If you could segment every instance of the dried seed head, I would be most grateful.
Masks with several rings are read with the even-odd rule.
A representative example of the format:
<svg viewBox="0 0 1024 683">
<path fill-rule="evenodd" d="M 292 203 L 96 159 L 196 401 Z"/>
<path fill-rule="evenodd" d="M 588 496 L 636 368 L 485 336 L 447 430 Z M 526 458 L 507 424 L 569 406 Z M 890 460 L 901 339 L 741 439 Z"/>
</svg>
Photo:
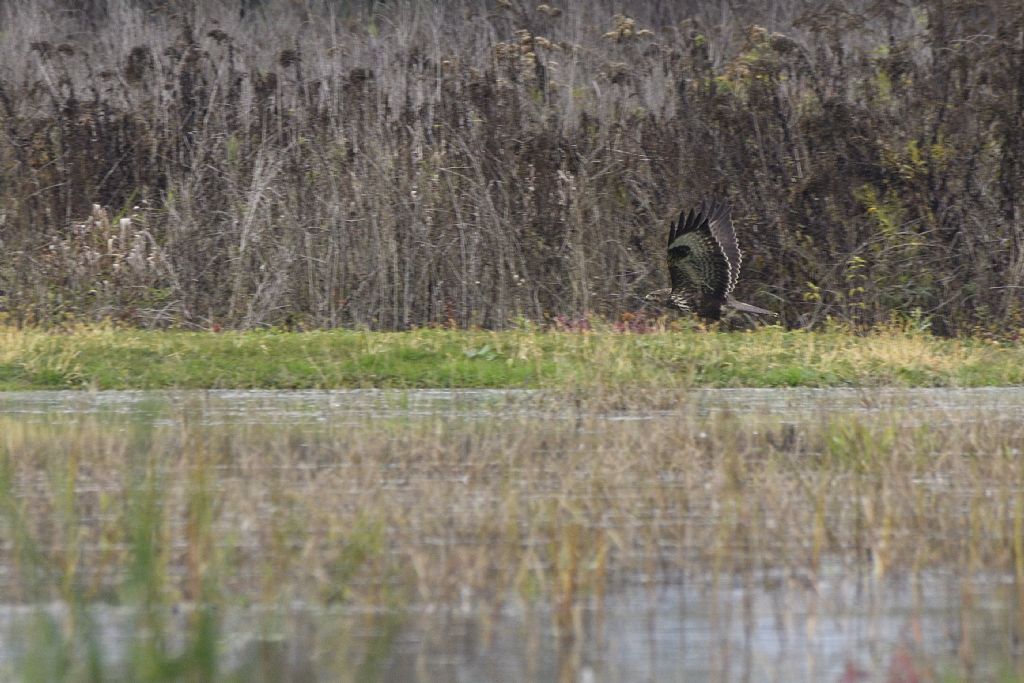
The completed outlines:
<svg viewBox="0 0 1024 683">
<path fill-rule="evenodd" d="M 777 52 L 783 54 L 799 50 L 799 45 L 795 41 L 780 33 L 773 33 L 770 37 L 769 43 L 772 49 Z"/>
<path fill-rule="evenodd" d="M 634 38 L 638 35 L 653 35 L 651 31 L 642 30 L 638 32 L 634 18 L 619 14 L 613 15 L 614 28 L 602 36 L 605 38 L 614 40 L 617 42 Z"/>
<path fill-rule="evenodd" d="M 151 69 L 154 63 L 151 51 L 149 47 L 144 45 L 133 47 L 128 56 L 127 61 L 123 71 L 125 79 L 130 83 L 135 83 L 141 81 L 144 77 L 147 71 Z"/>
<path fill-rule="evenodd" d="M 283 68 L 287 68 L 300 62 L 301 58 L 299 52 L 293 49 L 285 49 L 280 52 L 278 59 L 279 65 Z"/>
<path fill-rule="evenodd" d="M 231 39 L 229 35 L 224 31 L 220 29 L 213 29 L 208 32 L 207 35 L 210 38 L 214 40 L 219 44 L 230 41 Z"/>
<path fill-rule="evenodd" d="M 277 88 L 277 75 L 273 72 L 269 72 L 265 74 L 257 74 L 253 80 L 254 87 L 256 92 L 259 97 L 266 97 L 274 93 Z"/>
<path fill-rule="evenodd" d="M 604 73 L 612 83 L 619 84 L 625 83 L 630 76 L 628 64 L 621 62 L 615 62 L 607 65 Z"/>
<path fill-rule="evenodd" d="M 355 84 L 363 83 L 370 80 L 374 80 L 375 76 L 373 70 L 365 67 L 356 67 L 350 70 L 348 77 L 350 83 Z"/>
<path fill-rule="evenodd" d="M 94 203 L 92 206 L 92 217 L 96 225 L 106 226 L 109 222 L 106 210 L 99 204 Z"/>
<path fill-rule="evenodd" d="M 53 52 L 53 45 L 47 41 L 37 41 L 30 43 L 30 50 L 39 53 L 40 56 L 45 59 L 49 58 Z"/>
</svg>

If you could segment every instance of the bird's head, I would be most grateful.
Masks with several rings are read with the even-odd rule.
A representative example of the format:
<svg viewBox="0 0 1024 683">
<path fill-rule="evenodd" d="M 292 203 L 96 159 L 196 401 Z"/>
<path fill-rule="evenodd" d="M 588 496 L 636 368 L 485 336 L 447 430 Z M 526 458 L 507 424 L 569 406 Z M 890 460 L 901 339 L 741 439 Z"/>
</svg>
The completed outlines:
<svg viewBox="0 0 1024 683">
<path fill-rule="evenodd" d="M 649 292 L 643 299 L 645 303 L 652 303 L 685 313 L 691 312 L 691 305 L 683 292 L 675 292 L 670 287 Z"/>
<path fill-rule="evenodd" d="M 671 289 L 666 288 L 653 291 L 644 296 L 644 301 L 663 304 L 667 303 L 671 294 Z"/>
</svg>

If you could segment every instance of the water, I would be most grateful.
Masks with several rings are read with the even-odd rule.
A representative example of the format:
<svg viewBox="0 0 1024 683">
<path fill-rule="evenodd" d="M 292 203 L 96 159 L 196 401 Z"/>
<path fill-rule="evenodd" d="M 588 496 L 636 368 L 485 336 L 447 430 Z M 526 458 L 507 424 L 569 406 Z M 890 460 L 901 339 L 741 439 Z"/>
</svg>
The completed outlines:
<svg viewBox="0 0 1024 683">
<path fill-rule="evenodd" d="M 739 584 L 714 589 L 699 582 L 661 586 L 627 586 L 583 606 L 580 614 L 585 637 L 563 642 L 551 629 L 547 611 L 510 605 L 485 620 L 465 609 L 413 609 L 402 617 L 402 629 L 389 647 L 381 678 L 390 681 L 464 681 L 513 682 L 535 680 L 664 681 L 752 680 L 757 681 L 837 681 L 850 669 L 891 671 L 896 660 L 905 653 L 957 656 L 962 628 L 958 579 L 930 573 L 911 582 L 890 581 L 883 584 L 823 579 L 813 590 L 783 586 L 769 591 Z M 269 617 L 257 609 L 227 611 L 223 643 L 226 668 L 243 667 L 254 660 L 292 677 L 319 669 L 317 652 L 332 647 L 330 636 L 352 626 L 351 610 L 294 605 Z M 94 616 L 103 626 L 109 650 L 124 656 L 133 624 L 130 609 L 105 606 L 93 609 Z M 997 638 L 1009 610 L 1005 604 L 981 605 L 971 616 L 974 628 Z M 9 607 L 3 611 L 0 627 L 10 634 L 33 614 L 30 609 Z M 48 615 L 67 617 L 67 609 L 58 603 L 46 606 Z M 368 644 L 381 635 L 371 627 L 356 636 Z"/>
<path fill-rule="evenodd" d="M 573 627 L 567 629 L 552 601 L 518 593 L 494 595 L 471 585 L 447 599 L 409 600 L 394 609 L 349 603 L 321 604 L 304 598 L 264 605 L 246 601 L 221 608 L 223 669 L 263 669 L 267 680 L 330 680 L 323 672 L 358 661 L 375 679 L 399 681 L 686 681 L 691 680 L 802 681 L 916 680 L 909 676 L 967 670 L 972 680 L 986 680 L 1019 663 L 1023 653 L 1011 626 L 1020 622 L 1018 587 L 1011 574 L 933 562 L 915 571 L 879 572 L 871 561 L 832 555 L 812 569 L 783 557 L 738 571 L 708 572 L 700 565 L 637 570 L 635 564 L 611 577 L 605 591 L 580 592 L 567 612 Z M 656 408 L 592 409 L 531 391 L 316 391 L 26 392 L 0 393 L 0 427 L 41 427 L 79 439 L 83 423 L 112 432 L 144 427 L 171 439 L 191 429 L 221 435 L 237 449 L 253 434 L 288 434 L 287 443 L 314 449 L 322 436 L 355 433 L 393 440 L 436 427 L 476 438 L 480 429 L 560 435 L 562 439 L 612 439 L 624 429 L 651 432 L 685 411 L 693 419 L 688 428 L 720 428 L 723 420 L 752 432 L 798 430 L 850 414 L 870 423 L 899 417 L 899 430 L 932 425 L 953 431 L 983 421 L 992 430 L 1024 424 L 1024 389 L 835 390 L 706 390 L 670 397 Z M 27 605 L 20 600 L 0 605 L 0 673 L 17 658 L 19 633 L 41 611 L 59 621 L 68 619 L 69 605 L 59 600 Z M 126 657 L 135 628 L 132 609 L 99 599 L 88 606 L 112 660 Z M 183 600 L 171 618 L 184 624 L 195 605 Z M 436 533 L 430 542 L 445 550 L 452 543 Z M 10 567 L 0 566 L 0 584 L 9 587 Z M 407 480 L 427 475 L 400 465 Z"/>
<path fill-rule="evenodd" d="M 76 421 L 85 416 L 121 417 L 167 425 L 187 414 L 205 424 L 304 424 L 342 420 L 360 422 L 368 419 L 458 417 L 492 420 L 527 417 L 573 419 L 578 414 L 569 400 L 551 404 L 540 391 L 526 390 L 460 389 L 390 390 L 360 389 L 352 390 L 307 390 L 115 391 L 91 392 L 63 391 L 0 392 L 0 415 L 17 416 L 23 420 Z M 809 388 L 789 389 L 756 388 L 696 390 L 682 399 L 704 416 L 725 413 L 762 417 L 769 416 L 784 422 L 807 422 L 835 413 L 886 413 L 894 410 L 913 411 L 920 419 L 973 420 L 982 412 L 1005 421 L 1024 421 L 1024 388 L 998 387 L 961 389 L 932 388 L 822 389 Z M 610 420 L 658 420 L 677 411 L 673 409 L 617 409 L 600 413 Z"/>
</svg>

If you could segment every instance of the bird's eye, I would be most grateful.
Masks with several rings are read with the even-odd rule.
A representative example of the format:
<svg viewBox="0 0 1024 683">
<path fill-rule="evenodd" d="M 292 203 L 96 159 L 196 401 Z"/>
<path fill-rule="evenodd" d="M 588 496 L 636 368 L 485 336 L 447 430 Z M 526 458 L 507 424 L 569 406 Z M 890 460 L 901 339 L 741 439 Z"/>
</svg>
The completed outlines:
<svg viewBox="0 0 1024 683">
<path fill-rule="evenodd" d="M 681 245 L 675 249 L 677 255 L 681 257 L 685 257 L 689 256 L 690 252 L 691 251 L 689 247 L 685 245 Z"/>
</svg>

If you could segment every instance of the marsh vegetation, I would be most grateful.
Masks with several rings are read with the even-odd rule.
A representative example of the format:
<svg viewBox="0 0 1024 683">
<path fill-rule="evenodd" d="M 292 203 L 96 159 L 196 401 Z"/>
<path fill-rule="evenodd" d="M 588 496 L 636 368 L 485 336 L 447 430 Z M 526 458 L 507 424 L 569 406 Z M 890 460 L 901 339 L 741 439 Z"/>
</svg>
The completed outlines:
<svg viewBox="0 0 1024 683">
<path fill-rule="evenodd" d="M 837 680 L 858 671 L 878 680 L 1019 680 L 1024 671 L 1019 644 L 1024 633 L 1024 419 L 1024 395 L 1016 389 L 930 391 L 677 392 L 663 410 L 527 392 L 71 393 L 9 394 L 0 413 L 1 599 L 7 631 L 0 668 L 29 680 L 168 680 L 233 680 L 259 670 L 311 680 L 576 680 L 587 668 L 601 680 L 660 680 L 680 670 L 704 680 Z"/>
<path fill-rule="evenodd" d="M 822 3 L 808 0 L 761 3 L 643 0 L 628 3 L 628 17 L 610 0 L 560 5 L 516 0 L 360 3 L 214 0 L 45 0 L 0 4 L 0 307 L 21 325 L 114 318 L 147 327 L 365 326 L 382 330 L 431 325 L 502 327 L 519 316 L 538 322 L 594 312 L 611 320 L 638 307 L 642 293 L 664 286 L 664 220 L 711 193 L 728 197 L 746 257 L 738 298 L 781 313 L 785 325 L 814 326 L 831 319 L 868 326 L 917 310 L 940 334 L 1017 330 L 1022 322 L 1024 179 L 1024 67 L 1020 6 L 1015 0 Z"/>
</svg>

